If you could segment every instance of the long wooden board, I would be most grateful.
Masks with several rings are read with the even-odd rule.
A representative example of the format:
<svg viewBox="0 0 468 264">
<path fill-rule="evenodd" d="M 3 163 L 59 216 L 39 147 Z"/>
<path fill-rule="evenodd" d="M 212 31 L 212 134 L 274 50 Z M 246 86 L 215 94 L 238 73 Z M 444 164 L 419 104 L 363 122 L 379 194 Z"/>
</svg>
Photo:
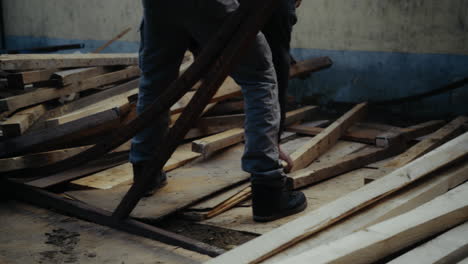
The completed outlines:
<svg viewBox="0 0 468 264">
<path fill-rule="evenodd" d="M 358 105 L 337 120 L 306 144 L 291 155 L 291 157 L 294 162 L 293 171 L 297 171 L 306 167 L 314 160 L 333 146 L 344 133 L 352 124 L 364 118 L 366 112 L 367 106 L 366 102 Z"/>
<path fill-rule="evenodd" d="M 283 261 L 284 264 L 317 263 L 373 263 L 398 251 L 468 220 L 468 182 L 461 186 L 409 212 L 375 225 L 345 237 L 326 245 L 320 246 L 309 251 Z"/>
<path fill-rule="evenodd" d="M 205 138 L 192 142 L 192 151 L 202 154 L 205 158 L 210 155 L 217 151 L 236 144 L 242 142 L 244 139 L 244 129 L 240 128 L 235 128 L 230 130 L 229 130 L 222 133 L 218 134 Z"/>
<path fill-rule="evenodd" d="M 23 107 L 40 103 L 78 92 L 99 87 L 121 81 L 138 76 L 140 70 L 136 67 L 131 67 L 127 69 L 98 76 L 85 80 L 77 84 L 73 84 L 62 88 L 40 88 L 28 93 L 6 98 L 0 100 L 0 110 L 7 111 L 13 111 Z"/>
<path fill-rule="evenodd" d="M 430 241 L 387 263 L 390 264 L 422 263 L 457 263 L 467 257 L 468 257 L 468 222 L 450 230 Z"/>
<path fill-rule="evenodd" d="M 24 72 L 17 73 L 13 73 L 9 74 L 6 76 L 8 81 L 8 88 L 11 89 L 18 89 L 23 90 L 25 85 L 30 84 L 32 84 L 36 82 L 48 81 L 56 70 L 54 69 L 47 69 L 45 70 L 40 70 Z"/>
<path fill-rule="evenodd" d="M 302 253 L 321 245 L 326 244 L 339 239 L 352 233 L 402 214 L 407 212 L 443 194 L 468 180 L 468 164 L 465 163 L 427 178 L 412 184 L 379 202 L 376 205 L 355 213 L 349 217 L 333 225 L 273 257 L 261 263 L 280 263 L 285 259 Z M 354 172 L 357 174 L 365 174 L 370 169 L 361 169 Z"/>
<path fill-rule="evenodd" d="M 217 263 L 258 263 L 282 251 L 320 231 L 359 210 L 382 199 L 415 181 L 444 166 L 467 156 L 468 154 L 468 133 L 465 134 L 455 139 L 409 164 L 378 180 L 336 200 L 303 217 L 302 217 L 247 243 L 209 262 L 210 264 Z"/>
<path fill-rule="evenodd" d="M 0 172 L 5 172 L 23 169 L 30 168 L 37 168 L 59 161 L 77 154 L 90 147 L 78 147 L 76 148 L 59 150 L 48 152 L 31 154 L 12 158 L 0 159 Z"/>
<path fill-rule="evenodd" d="M 368 166 L 383 171 L 383 173 L 378 173 L 369 176 L 365 178 L 365 183 L 372 181 L 381 177 L 385 174 L 384 172 L 396 169 L 405 165 L 446 142 L 455 137 L 463 133 L 464 131 L 463 125 L 468 121 L 467 117 L 462 116 L 455 119 L 432 134 L 429 135 L 421 141 L 400 155 L 390 160 L 382 162 L 376 165 L 372 164 Z"/>
<path fill-rule="evenodd" d="M 52 69 L 66 68 L 100 66 L 123 65 L 138 65 L 138 55 L 135 53 L 127 54 L 121 53 L 123 54 L 33 54 L 11 55 L 0 55 L 0 70 L 20 70 L 43 69 L 54 68 Z"/>
<path fill-rule="evenodd" d="M 72 181 L 71 183 L 76 186 L 92 188 L 104 190 L 110 189 L 120 184 L 125 183 L 129 183 L 133 178 L 132 166 L 129 162 L 119 166 L 90 176 Z M 191 143 L 179 146 L 170 159 L 164 167 L 164 171 L 168 172 L 180 167 L 197 158 L 201 155 L 191 151 Z"/>
<path fill-rule="evenodd" d="M 46 113 L 46 109 L 45 105 L 41 104 L 21 111 L 8 118 L 5 122 L 1 122 L 0 125 L 1 128 L 5 137 L 14 137 L 22 135 L 38 120 Z"/>
</svg>

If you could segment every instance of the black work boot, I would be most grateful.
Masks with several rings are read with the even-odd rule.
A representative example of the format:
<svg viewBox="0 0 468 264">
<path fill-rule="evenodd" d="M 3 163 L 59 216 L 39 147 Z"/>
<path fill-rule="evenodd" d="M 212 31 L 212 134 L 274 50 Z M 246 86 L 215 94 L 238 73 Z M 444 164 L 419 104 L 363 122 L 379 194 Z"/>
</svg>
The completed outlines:
<svg viewBox="0 0 468 264">
<path fill-rule="evenodd" d="M 252 184 L 252 197 L 253 219 L 257 222 L 267 222 L 298 213 L 304 210 L 307 206 L 307 201 L 304 194 L 301 192 L 292 190 L 289 183 L 279 183 L 274 185 Z"/>
<path fill-rule="evenodd" d="M 155 173 L 152 178 L 152 182 L 148 185 L 147 190 L 144 194 L 144 197 L 148 197 L 154 195 L 158 189 L 159 189 L 167 185 L 167 177 L 165 173 L 166 172 L 161 171 L 156 173 Z M 134 181 L 135 183 L 142 180 L 145 167 L 149 163 L 143 162 L 139 162 L 141 163 L 137 163 L 133 164 L 133 169 Z"/>
</svg>

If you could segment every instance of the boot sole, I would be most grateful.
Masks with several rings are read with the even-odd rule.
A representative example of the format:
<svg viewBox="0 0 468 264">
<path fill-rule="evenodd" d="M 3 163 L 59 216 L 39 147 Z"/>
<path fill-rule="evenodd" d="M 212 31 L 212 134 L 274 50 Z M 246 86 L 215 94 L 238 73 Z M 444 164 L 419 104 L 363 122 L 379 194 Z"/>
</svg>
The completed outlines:
<svg viewBox="0 0 468 264">
<path fill-rule="evenodd" d="M 282 213 L 270 216 L 253 216 L 253 220 L 256 222 L 269 222 L 282 218 L 292 215 L 296 214 L 303 211 L 307 208 L 307 202 L 306 200 L 303 204 L 291 210 L 282 212 Z"/>
</svg>

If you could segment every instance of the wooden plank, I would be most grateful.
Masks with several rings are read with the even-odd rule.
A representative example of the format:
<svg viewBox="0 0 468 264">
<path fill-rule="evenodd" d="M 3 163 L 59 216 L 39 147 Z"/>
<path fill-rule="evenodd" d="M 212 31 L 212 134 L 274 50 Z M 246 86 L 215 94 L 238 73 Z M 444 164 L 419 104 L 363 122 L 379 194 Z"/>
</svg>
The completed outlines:
<svg viewBox="0 0 468 264">
<path fill-rule="evenodd" d="M 113 109 L 67 123 L 63 125 L 56 127 L 39 130 L 19 137 L 0 142 L 0 157 L 8 157 L 20 155 L 27 152 L 34 151 L 47 151 L 53 147 L 83 139 L 92 135 L 97 135 L 120 126 L 122 121 L 121 119 L 134 109 L 135 105 L 126 105 L 120 108 Z"/>
<path fill-rule="evenodd" d="M 89 68 L 85 68 L 73 69 L 56 72 L 50 77 L 58 82 L 61 86 L 65 86 L 73 84 L 100 75 L 108 73 L 111 71 L 110 67 L 93 67 Z"/>
<path fill-rule="evenodd" d="M 468 220 L 468 182 L 461 186 L 409 212 L 370 227 L 345 237 L 326 245 L 323 245 L 294 257 L 284 260 L 283 263 L 317 263 L 372 263 L 432 236 Z"/>
<path fill-rule="evenodd" d="M 139 78 L 125 83 L 94 94 L 90 95 L 67 104 L 49 111 L 46 115 L 48 119 L 56 117 L 76 111 L 84 108 L 101 102 L 110 98 L 114 98 L 116 96 L 123 96 L 127 97 L 129 92 L 139 87 Z"/>
<path fill-rule="evenodd" d="M 364 118 L 367 108 L 366 102 L 358 105 L 337 120 L 306 144 L 291 155 L 291 157 L 294 162 L 293 171 L 297 171 L 306 167 L 314 160 L 333 146 L 349 127 L 354 123 Z"/>
<path fill-rule="evenodd" d="M 15 114 L 9 118 L 4 122 L 0 122 L 0 127 L 5 137 L 14 137 L 22 135 L 38 120 L 46 113 L 46 109 L 45 105 L 38 105 L 31 108 L 23 110 Z"/>
<path fill-rule="evenodd" d="M 421 141 L 400 155 L 392 159 L 382 163 L 377 166 L 371 164 L 370 167 L 381 169 L 385 172 L 390 171 L 388 170 L 396 169 L 405 165 L 439 146 L 464 132 L 463 124 L 464 124 L 468 121 L 468 117 L 461 116 L 455 119 L 451 122 L 438 130 Z M 365 182 L 366 184 L 378 178 L 382 177 L 386 173 L 376 173 L 365 178 Z"/>
<path fill-rule="evenodd" d="M 79 166 L 66 171 L 32 180 L 25 183 L 26 185 L 39 188 L 46 188 L 57 184 L 66 182 L 70 179 L 74 179 L 90 175 L 118 166 L 127 162 L 128 160 L 128 152 L 123 152 L 119 153 L 112 153 L 105 156 L 97 160 L 92 161 L 85 165 Z"/>
<path fill-rule="evenodd" d="M 144 199 L 138 205 L 132 213 L 133 217 L 155 220 L 186 207 L 191 204 L 217 192 L 248 179 L 250 175 L 241 169 L 240 162 L 244 146 L 240 144 L 228 149 L 203 161 L 195 161 L 194 163 L 167 173 L 168 179 L 168 185 L 158 191 L 156 195 Z M 131 186 L 131 183 L 127 183 L 116 186 L 109 190 L 74 191 L 66 193 L 75 199 L 109 210 L 113 210 L 118 204 Z M 126 170 L 117 172 L 127 175 L 131 173 L 131 168 L 129 165 Z"/>
<path fill-rule="evenodd" d="M 125 163 L 125 164 L 94 174 L 90 176 L 72 181 L 71 183 L 76 186 L 107 190 L 123 183 L 130 183 L 133 179 L 132 165 L 129 163 Z M 191 144 L 185 144 L 178 147 L 177 149 L 164 167 L 164 171 L 168 172 L 184 165 L 200 156 L 200 154 L 190 151 Z M 72 179 L 62 179 L 60 181 L 54 182 L 52 185 L 44 186 L 47 187 L 67 181 L 74 180 Z M 53 183 L 50 180 L 49 183 Z"/>
<path fill-rule="evenodd" d="M 430 241 L 420 246 L 387 263 L 390 264 L 422 263 L 456 263 L 462 260 L 466 257 L 468 257 L 468 222 L 450 230 Z"/>
<path fill-rule="evenodd" d="M 329 57 L 317 57 L 319 58 L 314 58 L 296 63 L 296 64 L 290 66 L 290 77 L 291 79 L 299 77 L 315 72 L 331 67 L 333 63 Z"/>
<path fill-rule="evenodd" d="M 127 69 L 98 76 L 85 80 L 79 83 L 62 88 L 40 88 L 24 94 L 3 99 L 0 100 L 0 110 L 7 111 L 13 111 L 23 107 L 40 103 L 51 100 L 74 93 L 94 88 L 96 88 L 135 77 L 139 75 L 139 69 L 136 67 L 130 67 Z"/>
<path fill-rule="evenodd" d="M 468 133 L 465 134 L 447 143 L 435 150 L 405 166 L 382 178 L 334 201 L 308 214 L 247 243 L 209 262 L 210 264 L 217 263 L 258 263 L 282 251 L 320 231 L 348 216 L 380 200 L 438 169 L 468 156 Z"/>
<path fill-rule="evenodd" d="M 0 159 L 0 172 L 5 172 L 23 169 L 30 168 L 37 168 L 59 161 L 77 154 L 90 147 L 76 147 L 78 148 L 67 149 L 41 153 L 30 154 L 23 156 L 16 157 L 3 159 Z"/>
<path fill-rule="evenodd" d="M 329 163 L 322 163 L 319 167 L 315 166 L 312 170 L 307 168 L 293 172 L 289 175 L 293 180 L 293 185 L 295 189 L 298 189 L 330 178 L 365 166 L 371 163 L 388 158 L 402 151 L 401 146 L 394 146 L 392 147 L 384 148 L 372 147 L 368 147 L 360 151 Z"/>
<path fill-rule="evenodd" d="M 57 69 L 47 69 L 43 70 L 40 70 L 24 72 L 16 73 L 11 73 L 7 75 L 8 87 L 10 89 L 17 89 L 24 90 L 24 86 L 28 84 L 32 84 L 38 82 L 46 81 L 49 80 L 56 70 Z"/>
<path fill-rule="evenodd" d="M 262 263 L 280 263 L 286 258 L 297 255 L 321 245 L 326 244 L 363 229 L 407 212 L 445 193 L 451 189 L 468 180 L 468 164 L 465 163 L 441 172 L 410 185 L 390 196 L 373 206 L 364 210 L 355 213 L 349 217 L 333 225 L 304 241 L 265 261 Z M 361 169 L 356 173 L 363 173 L 365 169 Z"/>
<path fill-rule="evenodd" d="M 89 116 L 95 114 L 106 111 L 113 108 L 118 107 L 118 108 L 122 107 L 126 104 L 128 104 L 128 97 L 134 94 L 138 94 L 138 88 L 136 88 L 127 92 L 104 100 L 98 103 L 88 106 L 76 111 L 57 117 L 45 120 L 45 127 L 54 127 L 60 125 Z"/>
<path fill-rule="evenodd" d="M 201 153 L 205 157 L 210 155 L 217 151 L 236 144 L 242 142 L 244 139 L 244 129 L 240 128 L 236 128 L 208 137 L 192 142 L 192 149 L 194 152 Z"/>
<path fill-rule="evenodd" d="M 245 120 L 245 114 L 236 114 L 234 115 L 207 117 L 201 118 L 197 123 L 197 127 L 192 129 L 186 134 L 186 139 L 188 139 L 207 136 L 223 132 L 230 129 L 237 128 L 243 128 Z M 286 115 L 285 124 L 289 125 L 303 121 L 308 119 L 318 110 L 318 106 L 307 106 L 291 111 L 287 112 Z"/>
<path fill-rule="evenodd" d="M 342 135 L 341 139 L 364 143 L 369 144 L 375 144 L 375 138 L 379 135 L 387 131 L 387 129 L 382 128 L 378 127 L 374 127 L 370 124 L 366 123 L 357 123 L 352 126 Z M 304 135 L 315 136 L 322 132 L 325 129 L 320 127 L 314 126 L 308 126 L 305 124 L 301 124 L 299 125 L 295 125 L 287 127 L 286 130 L 289 131 Z"/>
<path fill-rule="evenodd" d="M 43 69 L 49 69 L 85 67 L 100 66 L 125 65 L 138 65 L 138 55 L 134 53 L 127 54 L 123 53 L 121 54 L 32 54 L 10 55 L 0 55 L 0 70 L 20 70 Z"/>
<path fill-rule="evenodd" d="M 445 125 L 445 121 L 441 120 L 435 120 L 413 126 L 405 129 L 391 130 L 386 133 L 380 135 L 376 137 L 376 145 L 381 147 L 385 147 L 389 145 L 400 144 L 405 144 L 411 140 L 415 139 L 428 134 L 435 131 L 444 125 Z"/>
</svg>

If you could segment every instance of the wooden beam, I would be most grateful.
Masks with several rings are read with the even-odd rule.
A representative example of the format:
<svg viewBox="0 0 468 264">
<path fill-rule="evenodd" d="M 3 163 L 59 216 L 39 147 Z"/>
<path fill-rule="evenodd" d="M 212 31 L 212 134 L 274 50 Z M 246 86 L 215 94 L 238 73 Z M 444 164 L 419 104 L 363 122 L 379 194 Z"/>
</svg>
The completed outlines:
<svg viewBox="0 0 468 264">
<path fill-rule="evenodd" d="M 125 83 L 91 95 L 85 97 L 69 103 L 60 107 L 48 111 L 46 115 L 47 119 L 58 117 L 90 106 L 101 102 L 110 98 L 115 98 L 115 96 L 127 96 L 129 92 L 133 90 L 138 88 L 139 84 L 139 78 Z"/>
<path fill-rule="evenodd" d="M 221 263 L 225 264 L 234 263 L 258 263 L 292 246 L 316 233 L 325 229 L 331 225 L 368 206 L 377 202 L 412 183 L 441 168 L 468 156 L 468 133 L 466 133 L 407 165 L 380 179 L 340 198 L 302 217 L 288 223 L 262 236 L 248 242 L 207 263 L 208 264 Z"/>
<path fill-rule="evenodd" d="M 48 151 L 51 147 L 85 138 L 87 136 L 94 135 L 108 131 L 121 125 L 121 119 L 130 112 L 136 106 L 127 104 L 119 108 L 106 111 L 61 125 L 61 126 L 39 130 L 25 135 L 1 142 L 0 143 L 0 157 L 8 157 L 20 155 L 32 151 Z"/>
<path fill-rule="evenodd" d="M 434 149 L 455 137 L 458 136 L 464 132 L 463 125 L 468 121 L 468 117 L 461 116 L 455 119 L 451 122 L 438 130 L 432 134 L 428 136 L 420 142 L 409 149 L 400 155 L 382 164 L 379 164 L 377 169 L 380 169 L 384 172 L 380 173 L 377 173 L 373 175 L 367 176 L 364 179 L 365 184 L 370 182 L 383 176 L 387 172 L 396 169 L 405 165 L 423 155 Z"/>
<path fill-rule="evenodd" d="M 73 68 L 81 67 L 102 66 L 125 65 L 138 65 L 138 55 L 135 53 L 127 54 L 121 53 L 123 54 L 32 54 L 10 55 L 0 55 L 0 70 L 21 70 L 44 69 Z"/>
<path fill-rule="evenodd" d="M 468 256 L 468 222 L 450 230 L 430 241 L 416 248 L 387 263 L 389 264 L 423 263 L 457 263 Z"/>
<path fill-rule="evenodd" d="M 111 71 L 111 67 L 91 67 L 89 68 L 85 68 L 73 69 L 56 72 L 50 77 L 55 80 L 62 86 L 62 87 L 80 82 L 87 79 L 108 73 Z"/>
<path fill-rule="evenodd" d="M 298 189 L 318 182 L 323 181 L 342 174 L 365 166 L 371 163 L 388 158 L 397 154 L 397 153 L 401 153 L 402 149 L 400 146 L 394 146 L 386 148 L 381 148 L 369 146 L 358 152 L 344 157 L 332 162 L 322 163 L 320 167 L 316 167 L 312 170 L 307 168 L 293 172 L 289 175 L 293 180 L 293 185 L 295 189 Z"/>
<path fill-rule="evenodd" d="M 48 209 L 53 208 L 61 212 L 73 215 L 79 218 L 122 231 L 159 241 L 170 245 L 179 246 L 185 249 L 208 255 L 213 257 L 221 254 L 225 251 L 223 250 L 164 230 L 132 219 L 128 219 L 117 222 L 110 212 L 80 202 L 67 199 L 55 194 L 36 188 L 9 181 L 3 181 L 1 186 L 10 192 L 11 196 L 19 200 L 34 204 Z"/>
<path fill-rule="evenodd" d="M 263 262 L 264 264 L 278 263 L 291 256 L 297 255 L 314 248 L 337 240 L 352 233 L 402 214 L 407 212 L 424 204 L 443 194 L 468 180 L 468 163 L 461 164 L 440 172 L 414 183 L 387 197 L 373 206 L 357 212 L 337 223 L 332 225 L 318 233 L 277 255 Z"/>
<path fill-rule="evenodd" d="M 379 135 L 387 131 L 388 129 L 384 127 L 374 127 L 374 124 L 368 123 L 357 123 L 352 126 L 344 133 L 340 139 L 369 144 L 375 145 L 375 138 Z M 314 126 L 308 126 L 305 124 L 300 124 L 287 127 L 286 130 L 297 133 L 302 135 L 315 136 L 321 133 L 325 129 L 320 127 Z M 392 128 L 397 129 L 396 126 Z"/>
<path fill-rule="evenodd" d="M 31 168 L 38 168 L 43 166 L 49 164 L 59 161 L 77 154 L 90 147 L 78 147 L 76 148 L 66 149 L 40 153 L 30 154 L 23 156 L 16 157 L 3 159 L 0 159 L 0 172 L 5 172 L 24 169 Z"/>
<path fill-rule="evenodd" d="M 56 70 L 57 69 L 46 69 L 44 70 L 40 70 L 24 72 L 16 73 L 11 73 L 7 75 L 8 87 L 10 89 L 15 89 L 24 90 L 24 86 L 30 84 L 36 83 L 37 82 L 41 82 L 49 80 Z"/>
<path fill-rule="evenodd" d="M 31 108 L 23 110 L 15 114 L 9 118 L 4 122 L 0 122 L 0 127 L 5 137 L 14 137 L 22 135 L 38 120 L 46 113 L 46 109 L 45 105 L 38 105 Z"/>
<path fill-rule="evenodd" d="M 41 186 L 44 187 L 50 187 L 64 182 L 73 181 L 70 183 L 75 186 L 99 189 L 109 189 L 120 184 L 133 180 L 132 164 L 126 162 L 125 164 L 79 179 L 75 177 L 63 178 L 57 178 L 57 181 L 48 180 L 47 186 Z M 166 164 L 163 169 L 166 173 L 180 167 L 192 161 L 200 156 L 200 154 L 191 151 L 191 144 L 190 143 L 179 146 Z"/>
<path fill-rule="evenodd" d="M 204 117 L 200 119 L 197 123 L 197 127 L 190 130 L 187 134 L 185 138 L 188 139 L 200 137 L 209 136 L 214 134 L 223 132 L 230 129 L 237 128 L 241 128 L 244 126 L 245 118 L 245 114 L 235 114 L 237 115 L 232 115 L 209 117 Z M 300 122 L 308 119 L 318 110 L 318 106 L 307 106 L 286 113 L 285 124 L 292 124 Z"/>
<path fill-rule="evenodd" d="M 328 150 L 332 146 L 333 146 L 344 133 L 352 124 L 364 118 L 367 110 L 367 103 L 363 103 L 358 105 L 348 112 L 325 129 L 319 134 L 291 155 L 291 157 L 294 162 L 293 171 L 297 171 L 306 167 L 322 154 Z"/>
<path fill-rule="evenodd" d="M 423 240 L 464 222 L 468 220 L 468 182 L 461 186 L 409 212 L 352 234 L 326 245 L 320 246 L 316 248 L 285 260 L 281 263 L 289 264 L 312 263 L 372 263 L 377 261 Z"/>
<path fill-rule="evenodd" d="M 139 75 L 139 69 L 136 67 L 131 67 L 123 70 L 102 75 L 85 80 L 78 84 L 72 85 L 62 88 L 40 88 L 24 94 L 3 99 L 0 100 L 0 111 L 13 111 L 23 107 L 40 103 L 61 97 L 63 96 L 82 91 L 103 86 L 135 77 Z"/>
<path fill-rule="evenodd" d="M 134 94 L 138 94 L 138 88 L 136 88 L 123 94 L 118 95 L 104 100 L 100 102 L 81 109 L 61 116 L 45 120 L 45 127 L 53 127 L 57 126 L 92 115 L 102 112 L 107 111 L 110 109 L 123 107 L 124 105 L 128 104 L 128 97 Z"/>
<path fill-rule="evenodd" d="M 192 149 L 194 152 L 201 153 L 205 158 L 217 151 L 236 144 L 242 142 L 244 139 L 244 129 L 240 128 L 236 128 L 208 137 L 192 142 Z"/>
<path fill-rule="evenodd" d="M 29 181 L 25 183 L 26 185 L 41 188 L 47 188 L 58 184 L 67 182 L 71 179 L 75 179 L 83 177 L 97 173 L 123 164 L 128 162 L 128 150 L 123 152 L 113 153 L 107 154 L 103 157 L 88 163 L 88 164 L 73 168 L 69 170 L 58 173 L 44 177 L 40 177 L 36 179 Z"/>
<path fill-rule="evenodd" d="M 376 137 L 376 141 L 375 144 L 380 147 L 385 147 L 389 145 L 400 144 L 406 144 L 411 140 L 415 139 L 428 134 L 435 131 L 444 125 L 445 125 L 445 121 L 441 120 L 435 120 L 412 126 L 412 127 L 395 130 L 391 130 Z"/>
</svg>

